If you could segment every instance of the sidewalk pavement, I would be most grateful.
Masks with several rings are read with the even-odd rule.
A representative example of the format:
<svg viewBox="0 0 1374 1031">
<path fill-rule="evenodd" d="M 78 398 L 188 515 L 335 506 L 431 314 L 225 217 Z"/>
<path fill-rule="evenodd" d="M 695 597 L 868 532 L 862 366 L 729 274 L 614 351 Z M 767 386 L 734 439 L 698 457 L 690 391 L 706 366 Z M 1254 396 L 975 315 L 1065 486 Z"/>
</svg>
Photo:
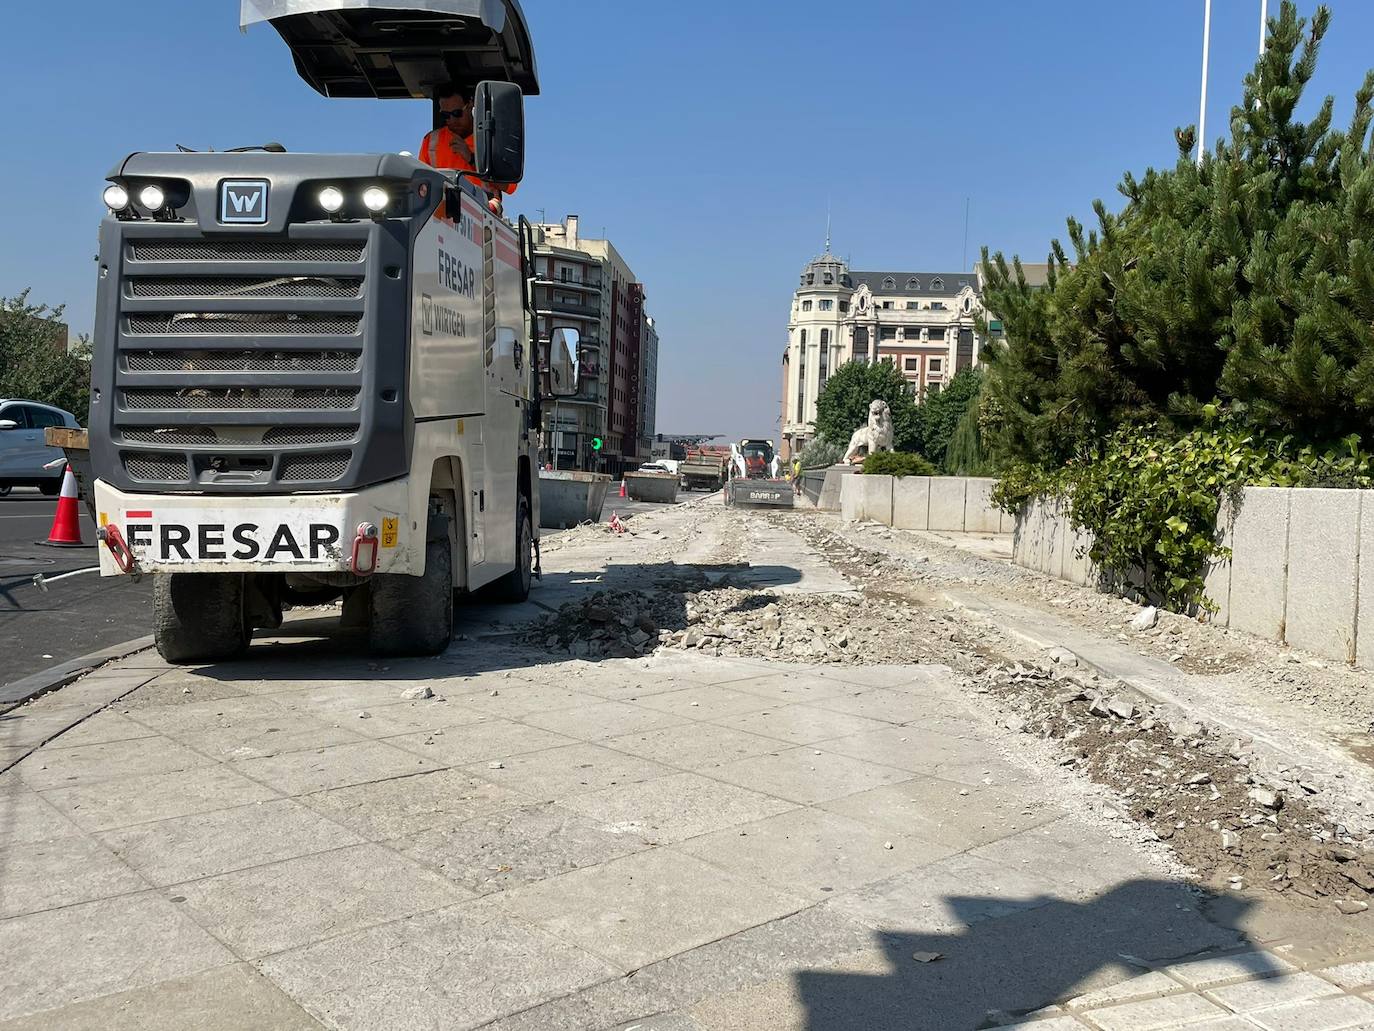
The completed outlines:
<svg viewBox="0 0 1374 1031">
<path fill-rule="evenodd" d="M 1053 803 L 1060 790 L 1006 755 L 1008 741 L 971 711 L 943 667 L 806 668 L 663 652 L 648 660 L 554 661 L 497 643 L 469 644 L 440 659 L 379 664 L 328 655 L 328 644 L 286 640 L 243 663 L 167 672 L 137 655 L 105 677 L 153 678 L 0 775 L 0 953 L 8 957 L 0 1029 L 89 1027 L 600 1028 L 652 1016 L 661 1027 L 977 1028 L 990 1010 L 1021 1012 L 1132 976 L 1137 963 L 1245 943 L 1194 891 L 1102 827 L 1082 822 Z M 20 720 L 41 720 L 60 707 L 63 691 L 28 706 Z M 910 958 L 921 951 L 943 954 L 929 965 Z M 438 697 L 405 699 L 419 685 Z"/>
</svg>

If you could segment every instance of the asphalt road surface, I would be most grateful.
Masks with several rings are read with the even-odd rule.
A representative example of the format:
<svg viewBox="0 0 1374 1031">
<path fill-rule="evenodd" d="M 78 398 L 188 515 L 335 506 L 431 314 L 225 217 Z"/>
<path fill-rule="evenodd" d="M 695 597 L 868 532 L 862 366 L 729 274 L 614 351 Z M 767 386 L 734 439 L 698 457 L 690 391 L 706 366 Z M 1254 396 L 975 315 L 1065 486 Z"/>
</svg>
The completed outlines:
<svg viewBox="0 0 1374 1031">
<path fill-rule="evenodd" d="M 8 684 L 61 662 L 150 633 L 152 622 L 151 580 L 145 579 L 137 585 L 125 578 L 100 578 L 97 573 L 86 573 L 50 583 L 46 594 L 33 585 L 32 578 L 37 572 L 49 577 L 96 566 L 95 527 L 83 507 L 81 514 L 81 530 L 85 548 L 58 548 L 41 546 L 51 530 L 57 499 L 41 496 L 36 489 L 18 488 L 0 500 L 0 653 L 6 658 L 0 669 L 0 684 Z"/>
</svg>

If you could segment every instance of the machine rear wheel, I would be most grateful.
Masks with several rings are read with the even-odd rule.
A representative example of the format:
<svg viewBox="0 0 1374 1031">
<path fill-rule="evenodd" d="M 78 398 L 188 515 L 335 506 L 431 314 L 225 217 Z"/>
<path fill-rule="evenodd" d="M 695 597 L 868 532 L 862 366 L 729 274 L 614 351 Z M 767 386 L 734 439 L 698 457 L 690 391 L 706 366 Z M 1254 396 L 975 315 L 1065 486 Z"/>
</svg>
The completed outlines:
<svg viewBox="0 0 1374 1031">
<path fill-rule="evenodd" d="M 507 603 L 520 603 L 528 599 L 533 575 L 532 561 L 533 541 L 532 523 L 529 500 L 523 494 L 519 497 L 515 530 L 516 544 L 516 564 L 512 571 L 496 581 L 492 588 L 495 599 Z"/>
<path fill-rule="evenodd" d="M 157 649 L 166 661 L 181 663 L 225 660 L 239 657 L 247 648 L 252 637 L 245 612 L 245 575 L 233 573 L 159 573 L 154 575 L 154 638 Z"/>
<path fill-rule="evenodd" d="M 418 577 L 399 574 L 377 574 L 371 578 L 370 595 L 369 646 L 374 653 L 385 655 L 434 655 L 442 653 L 449 645 L 453 630 L 453 599 L 452 554 L 447 531 L 447 520 L 443 520 L 442 533 L 433 532 L 426 544 L 426 562 L 424 575 Z"/>
</svg>

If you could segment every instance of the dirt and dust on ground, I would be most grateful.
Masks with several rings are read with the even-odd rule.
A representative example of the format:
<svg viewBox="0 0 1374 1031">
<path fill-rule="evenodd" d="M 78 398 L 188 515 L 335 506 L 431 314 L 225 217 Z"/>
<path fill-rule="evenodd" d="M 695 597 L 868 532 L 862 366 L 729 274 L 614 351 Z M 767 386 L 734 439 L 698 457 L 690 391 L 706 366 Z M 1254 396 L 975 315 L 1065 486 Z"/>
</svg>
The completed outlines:
<svg viewBox="0 0 1374 1031">
<path fill-rule="evenodd" d="M 914 552 L 884 528 L 847 525 L 817 513 L 747 513 L 707 508 L 689 532 L 698 537 L 710 529 L 710 562 L 676 567 L 631 590 L 600 591 L 562 607 L 526 629 L 525 644 L 576 657 L 641 656 L 663 648 L 812 664 L 941 664 L 950 667 L 965 689 L 989 702 L 989 714 L 1008 729 L 1042 739 L 1059 763 L 1109 790 L 1111 801 L 1098 811 L 1108 820 L 1130 821 L 1141 840 L 1162 843 L 1210 889 L 1264 896 L 1336 916 L 1361 914 L 1374 902 L 1374 852 L 1366 850 L 1366 826 L 1347 825 L 1325 814 L 1317 787 L 1287 776 L 1273 777 L 1260 767 L 1247 739 L 1169 712 L 1079 664 L 1073 653 L 1047 653 L 943 603 L 942 592 L 953 587 L 993 592 L 1023 600 L 1033 591 L 1057 612 L 1069 610 L 1100 633 L 1126 627 L 1138 608 L 1123 600 L 1057 582 L 1017 567 L 932 545 Z M 1326 669 L 1262 654 L 1258 673 L 1246 653 L 1263 649 L 1177 617 L 1169 617 L 1160 633 L 1137 635 L 1144 652 L 1177 655 L 1182 651 L 1213 673 L 1228 665 L 1238 675 L 1265 679 L 1272 664 L 1319 693 Z M 850 590 L 828 593 L 787 592 L 748 583 L 751 519 L 795 533 L 847 580 Z"/>
</svg>

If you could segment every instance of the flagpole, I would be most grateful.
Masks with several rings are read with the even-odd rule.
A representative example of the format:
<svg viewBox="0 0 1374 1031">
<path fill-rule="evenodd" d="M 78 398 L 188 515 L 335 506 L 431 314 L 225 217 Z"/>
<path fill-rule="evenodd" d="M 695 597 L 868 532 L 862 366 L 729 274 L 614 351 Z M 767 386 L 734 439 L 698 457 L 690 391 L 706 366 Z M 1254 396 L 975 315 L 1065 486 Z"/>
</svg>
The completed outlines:
<svg viewBox="0 0 1374 1031">
<path fill-rule="evenodd" d="M 1197 154 L 1197 164 L 1201 167 L 1206 139 L 1205 130 L 1205 125 L 1210 37 L 1210 25 L 1212 4 L 1210 0 L 1205 0 L 1201 90 L 1200 111 L 1198 127 Z"/>
<path fill-rule="evenodd" d="M 1267 14 L 1267 0 L 1261 0 L 1260 7 L 1259 51 L 1261 57 L 1265 54 L 1266 48 Z"/>
</svg>

